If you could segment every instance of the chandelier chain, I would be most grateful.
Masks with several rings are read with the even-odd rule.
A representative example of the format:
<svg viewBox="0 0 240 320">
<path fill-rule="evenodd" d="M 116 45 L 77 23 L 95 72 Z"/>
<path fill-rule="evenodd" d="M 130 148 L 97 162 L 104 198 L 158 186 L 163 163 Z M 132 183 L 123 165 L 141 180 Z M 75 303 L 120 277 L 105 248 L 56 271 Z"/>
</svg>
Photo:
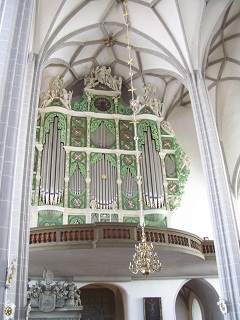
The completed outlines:
<svg viewBox="0 0 240 320">
<path fill-rule="evenodd" d="M 135 275 L 139 271 L 146 276 L 156 271 L 160 271 L 162 268 L 161 264 L 158 259 L 157 252 L 154 253 L 153 244 L 148 245 L 146 239 L 146 235 L 144 229 L 144 215 L 143 211 L 142 190 L 142 179 L 140 167 L 140 158 L 141 158 L 139 149 L 137 124 L 138 122 L 136 117 L 137 107 L 137 103 L 134 97 L 134 91 L 137 89 L 133 87 L 133 68 L 132 70 L 133 60 L 131 54 L 130 36 L 130 32 L 129 13 L 127 6 L 127 1 L 123 1 L 123 5 L 124 11 L 123 16 L 125 20 L 126 32 L 125 38 L 127 39 L 127 43 L 128 57 L 127 64 L 129 65 L 130 87 L 128 91 L 131 91 L 131 96 L 130 105 L 132 109 L 133 113 L 133 120 L 132 122 L 134 126 L 134 135 L 136 154 L 137 172 L 137 176 L 139 195 L 140 217 L 141 221 L 140 222 L 142 230 L 141 240 L 138 245 L 135 245 L 135 253 L 133 256 L 133 262 L 135 266 L 130 262 L 129 268 Z"/>
</svg>

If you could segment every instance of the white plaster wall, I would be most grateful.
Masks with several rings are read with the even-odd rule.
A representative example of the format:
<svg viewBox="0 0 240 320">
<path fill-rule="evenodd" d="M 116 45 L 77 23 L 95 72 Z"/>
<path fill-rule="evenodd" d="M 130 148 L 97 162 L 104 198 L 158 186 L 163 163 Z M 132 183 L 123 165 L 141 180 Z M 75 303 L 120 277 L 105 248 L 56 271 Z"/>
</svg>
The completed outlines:
<svg viewBox="0 0 240 320">
<path fill-rule="evenodd" d="M 185 318 L 176 318 L 176 309 L 176 301 L 178 293 L 182 286 L 186 283 L 187 279 L 177 279 L 157 280 L 153 280 L 145 279 L 145 280 L 126 282 L 120 282 L 110 283 L 119 287 L 125 291 L 128 298 L 127 305 L 127 312 L 128 318 L 124 320 L 144 320 L 143 305 L 143 297 L 161 297 L 162 301 L 162 305 L 163 317 L 164 320 L 185 320 Z M 211 279 L 206 280 L 214 287 L 217 292 L 219 292 L 219 288 L 218 279 Z M 177 305 L 178 307 L 178 311 L 185 316 L 185 312 L 181 305 Z M 81 287 L 91 283 L 76 283 L 77 287 Z"/>
<path fill-rule="evenodd" d="M 182 197 L 182 202 L 181 207 L 174 211 L 170 220 L 171 227 L 191 232 L 201 237 L 209 237 L 209 239 L 213 239 L 210 215 L 208 203 L 207 192 L 202 167 L 196 132 L 191 107 L 185 107 L 179 106 L 173 110 L 169 120 L 174 130 L 177 141 L 183 150 L 192 158 L 190 168 L 190 175 L 185 187 L 185 193 Z"/>
<path fill-rule="evenodd" d="M 127 295 L 128 299 L 128 313 L 128 320 L 144 320 L 143 305 L 143 297 L 161 297 L 162 301 L 163 319 L 171 320 L 175 320 L 175 301 L 179 288 L 183 285 L 184 280 L 180 279 L 174 280 L 151 280 L 147 279 L 142 281 L 133 281 L 129 282 L 113 283 L 118 286 L 124 289 Z M 85 283 L 77 283 L 77 286 L 83 286 L 88 285 Z"/>
<path fill-rule="evenodd" d="M 220 286 L 219 279 L 217 278 L 209 278 L 204 280 L 206 280 L 206 281 L 210 283 L 211 286 L 215 288 L 215 289 L 220 295 Z"/>
</svg>

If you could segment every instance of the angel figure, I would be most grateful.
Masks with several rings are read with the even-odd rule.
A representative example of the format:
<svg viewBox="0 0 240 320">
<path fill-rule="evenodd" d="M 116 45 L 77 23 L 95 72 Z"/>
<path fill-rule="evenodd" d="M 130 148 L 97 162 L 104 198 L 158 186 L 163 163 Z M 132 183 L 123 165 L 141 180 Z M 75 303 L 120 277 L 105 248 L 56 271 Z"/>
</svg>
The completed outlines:
<svg viewBox="0 0 240 320">
<path fill-rule="evenodd" d="M 60 97 L 60 100 L 65 107 L 65 108 L 70 109 L 71 109 L 71 103 L 73 92 L 74 91 L 69 91 L 68 93 L 66 89 L 64 89 L 63 88 L 62 93 Z"/>
<path fill-rule="evenodd" d="M 46 108 L 53 100 L 53 96 L 52 98 L 51 91 L 49 90 L 46 92 L 42 92 L 40 96 L 40 108 Z"/>
</svg>

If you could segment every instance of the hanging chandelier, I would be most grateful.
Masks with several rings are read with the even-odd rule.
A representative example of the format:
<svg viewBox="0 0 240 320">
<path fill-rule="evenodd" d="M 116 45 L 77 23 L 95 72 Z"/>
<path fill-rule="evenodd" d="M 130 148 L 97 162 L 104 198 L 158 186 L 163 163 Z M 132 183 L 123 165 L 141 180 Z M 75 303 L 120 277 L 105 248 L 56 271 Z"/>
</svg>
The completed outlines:
<svg viewBox="0 0 240 320">
<path fill-rule="evenodd" d="M 149 274 L 162 269 L 161 263 L 159 262 L 158 257 L 156 251 L 154 254 L 153 244 L 148 245 L 146 241 L 146 236 L 144 231 L 144 227 L 142 227 L 142 233 L 141 240 L 138 245 L 135 245 L 135 249 L 136 253 L 133 256 L 133 261 L 135 265 L 135 267 L 130 261 L 130 264 L 129 269 L 135 274 L 137 274 L 139 270 L 143 275 L 148 276 Z"/>
<path fill-rule="evenodd" d="M 129 20 L 129 13 L 127 7 L 127 1 L 117 0 L 118 3 L 123 3 L 124 12 L 123 16 L 125 20 L 126 32 L 125 38 L 127 39 L 127 43 L 128 57 L 127 64 L 129 65 L 130 87 L 128 91 L 131 91 L 131 96 L 130 105 L 133 111 L 133 120 L 132 122 L 134 126 L 134 136 L 136 151 L 137 175 L 138 187 L 139 191 L 140 215 L 140 223 L 142 226 L 142 231 L 141 240 L 138 245 L 135 245 L 135 250 L 136 252 L 133 256 L 133 262 L 135 266 L 130 262 L 129 269 L 135 274 L 137 274 L 139 270 L 143 275 L 148 276 L 149 274 L 162 269 L 161 263 L 159 262 L 158 257 L 156 252 L 154 252 L 153 244 L 148 245 L 146 240 L 146 236 L 144 230 L 144 216 L 143 211 L 142 188 L 142 178 L 140 170 L 140 159 L 138 143 L 137 126 L 138 122 L 136 118 L 137 106 L 136 100 L 134 98 L 134 91 L 137 89 L 133 87 L 133 75 L 132 68 L 133 60 L 131 56 L 131 52 L 129 28 L 130 25 Z"/>
</svg>

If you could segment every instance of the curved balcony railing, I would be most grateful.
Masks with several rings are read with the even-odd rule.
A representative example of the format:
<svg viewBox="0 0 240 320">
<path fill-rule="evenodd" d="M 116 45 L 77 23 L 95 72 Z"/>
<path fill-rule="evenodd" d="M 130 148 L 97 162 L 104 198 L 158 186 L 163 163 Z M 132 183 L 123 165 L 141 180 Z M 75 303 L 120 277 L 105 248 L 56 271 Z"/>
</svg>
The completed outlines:
<svg viewBox="0 0 240 320">
<path fill-rule="evenodd" d="M 42 250 L 63 249 L 76 247 L 79 248 L 90 248 L 115 246 L 118 247 L 130 247 L 132 246 L 141 239 L 141 231 L 135 224 L 123 223 L 96 223 L 92 224 L 87 224 L 67 225 L 44 227 L 31 228 L 30 233 L 30 250 Z M 147 241 L 152 242 L 156 246 L 164 247 L 165 250 L 171 250 L 180 251 L 200 256 L 204 259 L 207 257 L 215 257 L 215 250 L 213 241 L 209 240 L 202 240 L 199 236 L 179 230 L 175 229 L 145 226 L 145 232 Z"/>
</svg>

